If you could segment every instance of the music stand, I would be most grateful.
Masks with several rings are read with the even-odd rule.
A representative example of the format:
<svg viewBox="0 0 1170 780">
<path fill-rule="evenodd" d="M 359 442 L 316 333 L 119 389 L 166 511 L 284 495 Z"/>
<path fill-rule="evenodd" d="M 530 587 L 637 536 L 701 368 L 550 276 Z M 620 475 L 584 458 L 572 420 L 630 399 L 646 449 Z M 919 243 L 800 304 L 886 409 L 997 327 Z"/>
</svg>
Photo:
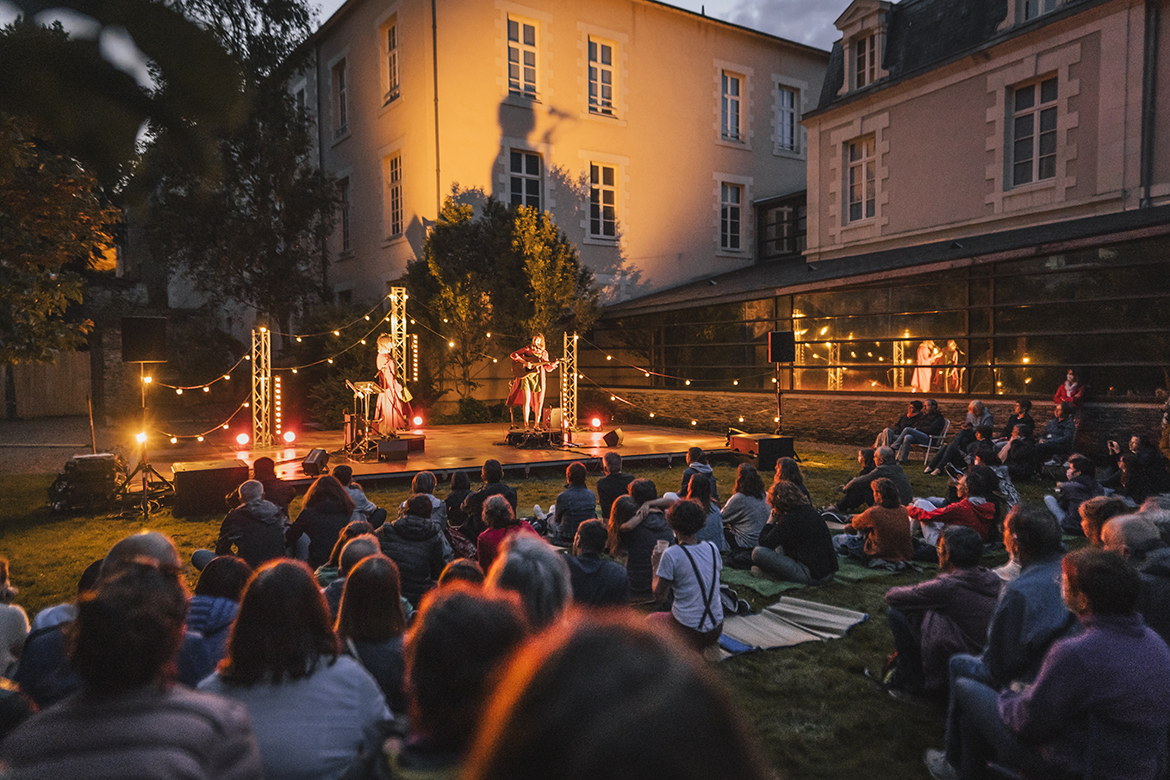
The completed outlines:
<svg viewBox="0 0 1170 780">
<path fill-rule="evenodd" d="M 346 441 L 346 454 L 351 457 L 364 458 L 372 449 L 376 450 L 377 444 L 372 433 L 371 419 L 372 415 L 371 408 L 374 398 L 382 392 L 381 387 L 375 382 L 365 381 L 356 383 L 347 380 L 346 385 L 354 392 L 354 407 L 353 420 L 355 428 L 352 441 Z"/>
</svg>

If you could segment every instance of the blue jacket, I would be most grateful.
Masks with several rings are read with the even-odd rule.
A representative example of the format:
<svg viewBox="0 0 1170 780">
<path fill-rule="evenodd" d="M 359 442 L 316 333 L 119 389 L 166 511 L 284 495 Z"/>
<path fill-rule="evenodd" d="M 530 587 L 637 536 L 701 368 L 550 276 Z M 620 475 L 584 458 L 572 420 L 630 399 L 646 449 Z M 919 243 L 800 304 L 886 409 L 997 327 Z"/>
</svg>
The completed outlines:
<svg viewBox="0 0 1170 780">
<path fill-rule="evenodd" d="M 576 535 L 577 527 L 582 521 L 596 518 L 596 497 L 592 490 L 583 486 L 570 486 L 559 494 L 556 500 L 554 521 L 557 528 L 557 537 L 559 541 L 571 543 Z"/>
</svg>

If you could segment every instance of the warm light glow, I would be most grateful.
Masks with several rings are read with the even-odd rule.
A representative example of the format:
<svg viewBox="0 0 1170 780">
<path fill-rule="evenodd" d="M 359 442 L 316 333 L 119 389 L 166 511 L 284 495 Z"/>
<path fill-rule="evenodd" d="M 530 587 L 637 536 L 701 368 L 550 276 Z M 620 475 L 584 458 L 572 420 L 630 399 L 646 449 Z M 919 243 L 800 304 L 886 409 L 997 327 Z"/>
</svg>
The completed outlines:
<svg viewBox="0 0 1170 780">
<path fill-rule="evenodd" d="M 492 363 L 498 363 L 498 359 L 494 358 L 493 359 Z"/>
<path fill-rule="evenodd" d="M 340 335 L 340 332 L 337 330 L 336 329 L 333 333 L 333 335 L 338 336 Z"/>
<path fill-rule="evenodd" d="M 739 423 L 743 423 L 744 422 L 744 418 L 743 417 L 739 417 L 738 420 Z"/>
<path fill-rule="evenodd" d="M 650 377 L 650 373 L 648 372 L 646 372 L 645 375 L 646 378 L 648 378 Z"/>
<path fill-rule="evenodd" d="M 652 418 L 655 417 L 655 413 L 651 412 L 648 414 L 650 415 L 648 416 Z"/>
<path fill-rule="evenodd" d="M 204 441 L 204 437 L 201 435 L 196 437 L 198 442 L 202 442 Z"/>
<path fill-rule="evenodd" d="M 152 382 L 152 377 L 150 376 L 144 376 L 141 380 L 146 384 L 151 384 Z"/>
<path fill-rule="evenodd" d="M 611 361 L 612 360 L 612 356 L 611 355 L 607 355 L 606 358 L 607 361 Z"/>
<path fill-rule="evenodd" d="M 692 420 L 691 423 L 692 426 L 696 426 L 697 425 L 697 421 L 696 420 Z"/>
<path fill-rule="evenodd" d="M 685 385 L 688 386 L 691 384 L 690 380 L 685 380 Z"/>
<path fill-rule="evenodd" d="M 246 433 L 239 433 L 236 438 L 237 443 L 241 446 L 245 445 L 249 440 L 250 436 Z"/>
<path fill-rule="evenodd" d="M 225 423 L 222 427 L 224 430 L 228 430 L 229 429 L 229 425 Z"/>
<path fill-rule="evenodd" d="M 738 380 L 733 380 L 733 384 L 734 386 L 738 386 Z"/>
<path fill-rule="evenodd" d="M 1023 360 L 1024 363 L 1028 363 L 1029 362 L 1029 358 L 1028 357 L 1024 357 Z"/>
<path fill-rule="evenodd" d="M 776 384 L 777 382 L 777 380 L 774 376 L 771 380 L 773 384 Z"/>
<path fill-rule="evenodd" d="M 415 426 L 421 426 L 423 423 L 423 417 L 416 415 L 412 421 Z"/>
<path fill-rule="evenodd" d="M 176 444 L 178 440 L 177 437 L 173 437 L 173 435 L 170 439 L 170 443 L 175 444 Z"/>
<path fill-rule="evenodd" d="M 443 323 L 448 323 L 448 319 L 446 318 L 444 318 L 443 321 Z"/>
<path fill-rule="evenodd" d="M 595 428 L 599 428 L 601 426 L 601 422 L 600 418 L 594 417 L 591 421 L 591 425 Z"/>
<path fill-rule="evenodd" d="M 244 402 L 243 405 L 244 408 L 249 408 L 250 406 L 250 402 Z"/>
<path fill-rule="evenodd" d="M 282 436 L 283 440 L 287 443 L 291 443 L 295 441 L 296 437 L 295 432 L 291 431 L 285 431 Z"/>
<path fill-rule="evenodd" d="M 295 338 L 298 343 L 302 342 L 302 337 L 299 336 Z"/>
<path fill-rule="evenodd" d="M 485 334 L 487 338 L 491 338 L 491 333 L 489 332 Z"/>
<path fill-rule="evenodd" d="M 778 417 L 774 417 L 774 422 L 778 423 L 780 422 L 780 418 Z"/>
<path fill-rule="evenodd" d="M 329 358 L 327 361 L 328 364 L 333 364 L 333 362 L 334 362 L 332 358 Z"/>
<path fill-rule="evenodd" d="M 611 394 L 610 399 L 611 401 L 615 401 L 616 399 L 616 397 L 612 395 Z"/>
<path fill-rule="evenodd" d="M 370 316 L 369 315 L 365 315 L 364 319 L 366 320 L 364 321 L 368 321 L 370 320 Z"/>
<path fill-rule="evenodd" d="M 181 388 L 176 388 L 176 395 L 182 395 L 183 393 L 183 389 Z"/>
<path fill-rule="evenodd" d="M 824 326 L 820 331 L 819 335 L 825 335 L 828 329 L 828 326 Z"/>
<path fill-rule="evenodd" d="M 209 392 L 210 390 L 211 389 L 207 386 L 205 386 L 202 388 L 203 392 Z"/>
<path fill-rule="evenodd" d="M 225 381 L 231 379 L 231 376 L 226 374 L 223 377 Z"/>
<path fill-rule="evenodd" d="M 146 442 L 147 438 L 147 434 L 144 432 L 140 432 L 135 436 L 137 443 L 142 444 Z"/>
<path fill-rule="evenodd" d="M 292 374 L 296 374 L 298 373 L 298 369 L 296 368 L 291 369 L 291 371 Z"/>
<path fill-rule="evenodd" d="M 267 332 L 267 331 L 266 327 L 261 326 L 259 329 L 261 333 Z"/>
<path fill-rule="evenodd" d="M 449 348 L 454 348 L 455 346 L 455 342 L 450 340 L 448 344 Z"/>
<path fill-rule="evenodd" d="M 361 345 L 366 345 L 366 343 L 367 343 L 365 339 L 363 339 L 360 341 Z"/>
</svg>

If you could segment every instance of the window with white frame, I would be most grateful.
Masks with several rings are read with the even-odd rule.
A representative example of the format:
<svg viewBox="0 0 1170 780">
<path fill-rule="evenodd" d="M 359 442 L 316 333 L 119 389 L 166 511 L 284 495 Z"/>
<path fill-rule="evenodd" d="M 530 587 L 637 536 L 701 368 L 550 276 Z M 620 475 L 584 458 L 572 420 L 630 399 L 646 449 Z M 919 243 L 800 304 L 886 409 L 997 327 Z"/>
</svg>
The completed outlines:
<svg viewBox="0 0 1170 780">
<path fill-rule="evenodd" d="M 538 94 L 537 73 L 538 54 L 537 45 L 537 28 L 535 24 L 509 16 L 507 24 L 508 34 L 508 69 L 509 89 L 511 93 L 535 98 Z"/>
<path fill-rule="evenodd" d="M 800 93 L 797 89 L 781 86 L 777 87 L 777 149 L 795 152 L 799 150 L 799 117 Z"/>
<path fill-rule="evenodd" d="M 876 80 L 877 70 L 877 37 L 875 33 L 861 36 L 854 40 L 854 87 L 859 89 L 872 83 Z"/>
<path fill-rule="evenodd" d="M 348 178 L 343 178 L 338 183 L 339 191 L 340 209 L 341 252 L 348 252 L 351 247 L 350 222 L 350 183 Z"/>
<path fill-rule="evenodd" d="M 615 166 L 596 163 L 590 163 L 590 216 L 589 235 L 594 238 L 611 239 L 616 238 L 617 212 L 617 174 Z"/>
<path fill-rule="evenodd" d="M 510 203 L 514 206 L 528 206 L 539 210 L 541 206 L 540 198 L 541 188 L 541 159 L 539 155 L 532 152 L 520 150 L 511 150 L 509 164 L 509 189 Z"/>
<path fill-rule="evenodd" d="M 385 159 L 384 163 L 385 193 L 385 227 L 388 238 L 400 235 L 404 232 L 404 216 L 402 186 L 402 160 L 400 155 L 395 155 Z"/>
<path fill-rule="evenodd" d="M 848 178 L 848 221 L 852 222 L 875 217 L 875 168 L 876 164 L 875 149 L 875 136 L 867 135 L 849 142 L 847 146 Z"/>
<path fill-rule="evenodd" d="M 383 103 L 390 103 L 400 97 L 400 83 L 397 20 L 393 17 L 383 29 L 383 33 L 386 45 L 386 58 L 385 62 L 386 82 L 386 91 Z"/>
<path fill-rule="evenodd" d="M 342 59 L 332 68 L 332 82 L 334 94 L 333 106 L 334 110 L 334 126 L 335 136 L 344 135 L 348 129 L 347 78 L 346 60 Z"/>
<path fill-rule="evenodd" d="M 1028 21 L 1055 10 L 1057 0 L 1018 0 L 1020 17 L 1020 21 Z"/>
<path fill-rule="evenodd" d="M 743 186 L 738 184 L 722 182 L 721 189 L 720 247 L 724 250 L 739 251 L 742 245 L 742 214 Z"/>
<path fill-rule="evenodd" d="M 1038 82 L 1017 86 L 1012 90 L 1011 141 L 1011 181 L 1013 186 L 1054 178 L 1056 171 L 1058 82 L 1055 76 Z"/>
<path fill-rule="evenodd" d="M 615 103 L 614 87 L 615 83 L 615 69 L 614 46 L 600 41 L 590 35 L 588 42 L 589 66 L 589 110 L 594 113 L 613 115 Z"/>
<path fill-rule="evenodd" d="M 724 140 L 737 141 L 742 141 L 742 96 L 744 80 L 742 76 L 724 70 L 721 74 L 721 136 Z"/>
</svg>

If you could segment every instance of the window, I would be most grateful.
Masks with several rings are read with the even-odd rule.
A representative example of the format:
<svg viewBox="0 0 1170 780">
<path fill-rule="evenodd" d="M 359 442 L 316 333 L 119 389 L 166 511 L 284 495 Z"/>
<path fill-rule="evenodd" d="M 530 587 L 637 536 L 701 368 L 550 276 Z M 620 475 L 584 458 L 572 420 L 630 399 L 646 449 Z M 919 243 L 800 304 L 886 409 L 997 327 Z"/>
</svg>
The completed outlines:
<svg viewBox="0 0 1170 780">
<path fill-rule="evenodd" d="M 335 136 L 341 137 L 348 131 L 347 122 L 348 118 L 347 111 L 347 84 L 346 61 L 343 59 L 333 67 L 334 110 L 335 114 L 334 124 Z"/>
<path fill-rule="evenodd" d="M 591 162 L 590 169 L 590 226 L 589 233 L 592 238 L 616 239 L 616 209 L 617 191 L 615 167 Z"/>
<path fill-rule="evenodd" d="M 742 77 L 723 71 L 721 77 L 721 135 L 724 140 L 742 141 L 741 127 Z"/>
<path fill-rule="evenodd" d="M 537 97 L 537 56 L 536 25 L 508 17 L 508 67 L 509 89 L 511 93 L 533 98 Z"/>
<path fill-rule="evenodd" d="M 806 249 L 807 221 L 807 207 L 805 199 L 803 195 L 799 197 L 790 198 L 761 205 L 757 212 L 758 256 L 759 261 L 770 260 L 800 254 Z"/>
<path fill-rule="evenodd" d="M 1053 77 L 1040 82 L 1017 87 L 1013 90 L 1011 131 L 1012 137 L 1011 169 L 1013 186 L 1054 178 L 1056 170 L 1057 118 L 1057 106 L 1058 88 L 1057 79 Z"/>
<path fill-rule="evenodd" d="M 541 179 L 541 157 L 535 153 L 513 149 L 510 153 L 510 172 L 509 179 L 510 201 L 513 206 L 528 206 L 538 210 L 542 207 L 540 203 Z"/>
<path fill-rule="evenodd" d="M 855 56 L 855 88 L 861 88 L 876 81 L 877 53 L 877 43 L 876 34 L 871 34 L 867 36 L 862 36 L 854 40 Z"/>
<path fill-rule="evenodd" d="M 386 52 L 386 79 L 387 88 L 384 102 L 387 104 L 397 99 L 400 95 L 399 59 L 398 52 L 397 22 L 393 20 L 384 29 L 384 33 L 387 47 Z"/>
<path fill-rule="evenodd" d="M 798 120 L 799 90 L 783 87 L 778 87 L 777 128 L 777 148 L 789 151 L 799 151 L 798 131 L 799 132 Z"/>
<path fill-rule="evenodd" d="M 871 134 L 848 143 L 848 176 L 849 222 L 875 217 L 875 138 Z"/>
<path fill-rule="evenodd" d="M 591 112 L 609 115 L 614 115 L 614 67 L 613 46 L 590 37 L 588 41 L 589 65 L 589 107 Z"/>
<path fill-rule="evenodd" d="M 1020 9 L 1021 21 L 1027 21 L 1036 18 L 1041 15 L 1055 10 L 1056 0 L 1020 0 Z"/>
<path fill-rule="evenodd" d="M 737 251 L 741 249 L 741 215 L 743 188 L 741 185 L 723 182 L 721 188 L 720 248 L 726 250 Z"/>
<path fill-rule="evenodd" d="M 386 223 L 387 237 L 402 235 L 404 229 L 403 224 L 404 220 L 403 215 L 401 156 L 397 155 L 386 159 L 384 172 L 386 184 Z"/>
<path fill-rule="evenodd" d="M 350 224 L 350 184 L 348 178 L 339 181 L 340 206 L 341 252 L 348 252 L 351 247 Z"/>
</svg>

